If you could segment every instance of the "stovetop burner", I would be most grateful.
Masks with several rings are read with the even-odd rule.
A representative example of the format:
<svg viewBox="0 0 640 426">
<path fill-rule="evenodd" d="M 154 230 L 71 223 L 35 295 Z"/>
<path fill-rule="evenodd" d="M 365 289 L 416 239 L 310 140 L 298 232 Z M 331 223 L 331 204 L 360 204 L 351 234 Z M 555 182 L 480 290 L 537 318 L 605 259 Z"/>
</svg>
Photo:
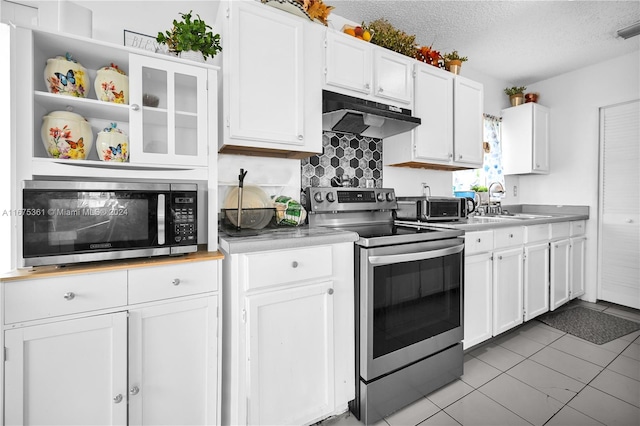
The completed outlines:
<svg viewBox="0 0 640 426">
<path fill-rule="evenodd" d="M 365 188 L 306 188 L 306 195 L 310 226 L 320 226 L 346 230 L 358 233 L 359 239 L 356 244 L 365 247 L 376 247 L 390 245 L 403 244 L 450 238 L 455 238 L 464 234 L 462 230 L 432 227 L 428 224 L 417 222 L 394 222 L 393 212 L 397 207 L 395 196 L 393 189 L 377 188 L 373 189 Z"/>
</svg>

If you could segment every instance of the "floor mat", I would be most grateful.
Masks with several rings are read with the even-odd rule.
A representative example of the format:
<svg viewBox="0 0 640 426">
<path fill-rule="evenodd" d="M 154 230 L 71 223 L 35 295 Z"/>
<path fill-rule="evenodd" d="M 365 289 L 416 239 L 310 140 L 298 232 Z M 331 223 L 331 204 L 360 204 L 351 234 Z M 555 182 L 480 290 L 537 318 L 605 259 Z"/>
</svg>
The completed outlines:
<svg viewBox="0 0 640 426">
<path fill-rule="evenodd" d="M 540 321 L 552 327 L 593 343 L 600 345 L 640 329 L 640 323 L 629 320 L 584 307 L 575 307 L 559 311 L 548 313 L 537 318 Z"/>
</svg>

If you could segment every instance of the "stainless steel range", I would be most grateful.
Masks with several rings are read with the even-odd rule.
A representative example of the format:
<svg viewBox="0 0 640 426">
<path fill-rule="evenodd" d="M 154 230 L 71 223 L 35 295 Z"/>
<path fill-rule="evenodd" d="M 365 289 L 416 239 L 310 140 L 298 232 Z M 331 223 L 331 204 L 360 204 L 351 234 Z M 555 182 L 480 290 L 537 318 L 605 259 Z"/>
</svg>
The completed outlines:
<svg viewBox="0 0 640 426">
<path fill-rule="evenodd" d="M 371 424 L 461 376 L 463 369 L 462 339 L 464 242 L 461 238 L 463 231 L 430 227 L 423 223 L 394 223 L 394 212 L 397 206 L 393 189 L 335 188 L 306 188 L 306 195 L 310 226 L 326 226 L 357 232 L 360 237 L 355 246 L 356 399 L 349 405 L 351 410 L 364 424 Z"/>
</svg>

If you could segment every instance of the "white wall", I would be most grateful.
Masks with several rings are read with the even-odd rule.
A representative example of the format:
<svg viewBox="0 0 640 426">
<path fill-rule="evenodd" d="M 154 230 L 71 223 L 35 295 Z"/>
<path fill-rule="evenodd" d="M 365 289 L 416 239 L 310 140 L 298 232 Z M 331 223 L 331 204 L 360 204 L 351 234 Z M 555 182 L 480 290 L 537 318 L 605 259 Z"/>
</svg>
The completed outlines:
<svg viewBox="0 0 640 426">
<path fill-rule="evenodd" d="M 640 98 L 640 51 L 600 63 L 530 85 L 527 90 L 539 93 L 539 103 L 551 108 L 550 149 L 550 175 L 520 176 L 521 203 L 588 205 L 590 209 L 590 219 L 587 225 L 588 244 L 587 249 L 586 292 L 584 299 L 595 302 L 597 295 L 597 237 L 599 142 L 599 108 L 605 106 Z"/>
</svg>

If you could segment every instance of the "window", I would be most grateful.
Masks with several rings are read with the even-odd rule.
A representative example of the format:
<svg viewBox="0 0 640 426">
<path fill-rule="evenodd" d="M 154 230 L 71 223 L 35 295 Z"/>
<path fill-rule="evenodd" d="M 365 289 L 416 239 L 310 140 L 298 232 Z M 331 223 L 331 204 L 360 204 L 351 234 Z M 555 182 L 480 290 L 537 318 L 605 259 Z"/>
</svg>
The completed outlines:
<svg viewBox="0 0 640 426">
<path fill-rule="evenodd" d="M 483 167 L 479 169 L 457 171 L 453 173 L 453 191 L 464 191 L 469 190 L 476 185 L 489 187 L 490 183 L 497 182 L 501 183 L 504 188 L 505 182 L 502 167 L 502 161 L 500 139 L 501 134 L 500 129 L 501 118 L 485 114 L 484 117 L 484 132 L 483 137 L 485 150 Z"/>
</svg>

